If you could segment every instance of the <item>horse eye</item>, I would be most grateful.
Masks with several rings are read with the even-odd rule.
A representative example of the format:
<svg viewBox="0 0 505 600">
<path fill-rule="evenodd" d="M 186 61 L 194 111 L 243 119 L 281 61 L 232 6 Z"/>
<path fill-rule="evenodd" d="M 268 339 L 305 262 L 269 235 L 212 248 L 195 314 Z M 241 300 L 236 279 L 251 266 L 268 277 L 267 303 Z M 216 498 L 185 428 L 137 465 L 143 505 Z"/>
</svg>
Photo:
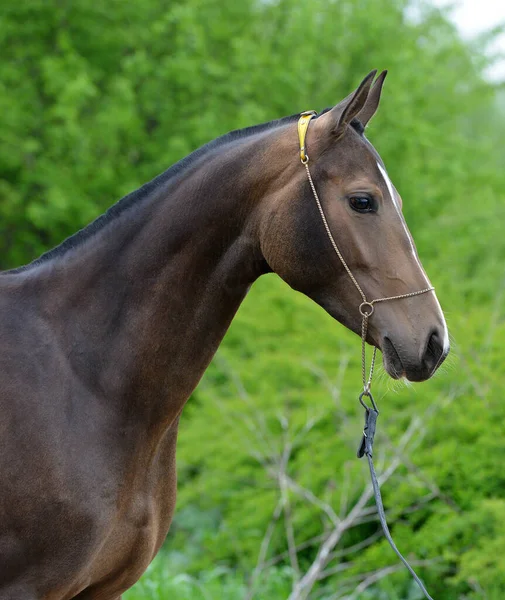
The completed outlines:
<svg viewBox="0 0 505 600">
<path fill-rule="evenodd" d="M 349 198 L 349 203 L 352 209 L 358 212 L 364 213 L 373 211 L 373 204 L 372 200 L 368 197 L 364 196 L 354 196 Z"/>
</svg>

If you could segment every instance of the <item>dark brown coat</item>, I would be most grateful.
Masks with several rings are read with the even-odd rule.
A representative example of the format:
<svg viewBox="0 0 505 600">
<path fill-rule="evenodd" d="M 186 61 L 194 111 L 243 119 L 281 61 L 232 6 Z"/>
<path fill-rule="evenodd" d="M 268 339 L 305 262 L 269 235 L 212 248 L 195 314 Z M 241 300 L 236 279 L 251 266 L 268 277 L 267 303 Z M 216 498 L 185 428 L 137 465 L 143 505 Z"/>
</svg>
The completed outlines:
<svg viewBox="0 0 505 600">
<path fill-rule="evenodd" d="M 263 273 L 273 270 L 294 288 L 308 295 L 346 326 L 359 332 L 359 297 L 330 247 L 298 156 L 296 117 L 228 135 L 202 149 L 114 207 L 108 215 L 29 266 L 0 275 L 0 599 L 10 600 L 116 599 L 138 580 L 164 541 L 174 511 L 176 490 L 175 450 L 179 418 L 185 403 L 204 372 L 251 284 Z M 426 287 L 426 279 L 400 211 L 400 198 L 378 168 L 383 162 L 358 129 L 376 112 L 383 77 L 370 93 L 370 76 L 352 96 L 311 122 L 307 140 L 313 174 L 333 232 L 357 278 L 370 297 L 389 296 Z M 378 307 L 370 323 L 369 342 L 383 348 L 386 369 L 394 376 L 420 380 L 430 376 L 447 351 L 445 323 L 435 296 L 430 294 Z M 354 211 L 349 199 L 365 194 L 374 200 L 374 210 L 366 214 Z"/>
</svg>

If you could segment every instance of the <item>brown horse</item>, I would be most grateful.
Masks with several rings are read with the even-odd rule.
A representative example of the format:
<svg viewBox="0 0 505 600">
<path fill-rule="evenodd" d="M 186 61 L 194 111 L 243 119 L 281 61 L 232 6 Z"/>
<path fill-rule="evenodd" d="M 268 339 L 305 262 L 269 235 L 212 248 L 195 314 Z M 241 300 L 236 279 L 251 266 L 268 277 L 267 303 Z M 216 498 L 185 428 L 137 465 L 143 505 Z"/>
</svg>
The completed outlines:
<svg viewBox="0 0 505 600">
<path fill-rule="evenodd" d="M 200 379 L 251 284 L 263 273 L 274 271 L 293 288 L 309 296 L 349 329 L 360 332 L 359 295 L 330 245 L 298 154 L 297 120 L 297 115 L 227 134 L 200 149 L 111 208 L 104 216 L 31 264 L 0 275 L 0 599 L 8 600 L 116 599 L 138 580 L 164 541 L 174 510 L 176 491 L 175 450 L 179 418 L 184 405 Z M 333 233 L 352 272 L 369 298 L 396 296 L 429 286 L 401 212 L 401 201 L 378 154 L 364 136 L 364 128 L 377 109 L 385 73 L 372 85 L 373 71 L 350 97 L 311 121 L 307 139 L 312 175 Z M 420 381 L 430 377 L 449 351 L 445 321 L 434 292 L 376 306 L 368 331 L 368 342 L 382 349 L 385 368 L 391 376 Z"/>
</svg>

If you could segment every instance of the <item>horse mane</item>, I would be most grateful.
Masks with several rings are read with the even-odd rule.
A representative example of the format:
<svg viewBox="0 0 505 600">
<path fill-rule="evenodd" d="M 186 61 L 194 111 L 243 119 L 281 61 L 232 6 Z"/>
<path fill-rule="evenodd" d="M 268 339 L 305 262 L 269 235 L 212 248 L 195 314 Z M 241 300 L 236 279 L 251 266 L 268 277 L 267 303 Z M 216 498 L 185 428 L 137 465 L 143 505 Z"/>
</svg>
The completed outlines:
<svg viewBox="0 0 505 600">
<path fill-rule="evenodd" d="M 127 210 L 153 194 L 156 190 L 188 169 L 207 154 L 231 143 L 297 121 L 300 113 L 241 129 L 233 130 L 215 139 L 200 147 L 136 190 L 123 197 L 88 225 L 67 238 L 57 246 L 45 252 L 40 256 L 27 264 L 4 272 L 11 274 L 19 273 L 40 265 L 60 256 L 82 244 Z M 364 127 L 357 119 L 353 119 L 350 124 L 359 134 L 363 135 Z M 331 108 L 325 108 L 318 116 L 328 112 Z"/>
</svg>

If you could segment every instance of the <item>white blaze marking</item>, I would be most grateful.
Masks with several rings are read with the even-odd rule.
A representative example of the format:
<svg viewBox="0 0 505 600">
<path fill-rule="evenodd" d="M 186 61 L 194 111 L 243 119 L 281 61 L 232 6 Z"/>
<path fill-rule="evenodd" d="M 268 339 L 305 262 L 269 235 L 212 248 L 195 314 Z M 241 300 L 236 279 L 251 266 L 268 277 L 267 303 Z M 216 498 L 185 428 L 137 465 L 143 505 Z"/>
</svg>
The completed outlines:
<svg viewBox="0 0 505 600">
<path fill-rule="evenodd" d="M 413 242 L 411 235 L 406 226 L 405 221 L 401 212 L 400 207 L 393 189 L 393 185 L 385 169 L 377 162 L 378 168 L 385 182 L 394 206 L 399 216 L 406 235 L 410 243 L 412 254 L 419 267 L 420 271 L 422 272 L 427 283 L 427 287 L 433 287 L 427 276 L 420 262 L 416 251 Z M 444 329 L 444 351 L 447 351 L 449 347 L 449 339 L 448 330 L 441 306 L 435 293 L 434 292 L 435 299 L 442 318 Z"/>
<path fill-rule="evenodd" d="M 394 206 L 399 217 L 410 245 L 412 254 L 419 267 L 423 274 L 428 284 L 431 285 L 418 258 L 413 242 L 411 235 L 406 226 L 405 221 L 401 212 L 399 204 L 395 196 L 393 185 L 387 173 L 383 167 L 377 162 L 378 168 L 385 182 Z"/>
<path fill-rule="evenodd" d="M 437 296 L 435 292 L 434 293 L 435 300 L 436 302 L 439 310 L 442 316 L 442 320 L 444 329 L 444 352 L 448 352 L 450 344 L 449 337 L 448 329 L 445 318 L 444 314 Z"/>
<path fill-rule="evenodd" d="M 377 162 L 377 165 L 384 179 L 390 195 L 395 207 L 398 213 L 399 211 L 400 213 L 400 208 L 398 202 L 394 193 L 394 191 L 392 183 L 387 173 L 383 167 Z"/>
</svg>

